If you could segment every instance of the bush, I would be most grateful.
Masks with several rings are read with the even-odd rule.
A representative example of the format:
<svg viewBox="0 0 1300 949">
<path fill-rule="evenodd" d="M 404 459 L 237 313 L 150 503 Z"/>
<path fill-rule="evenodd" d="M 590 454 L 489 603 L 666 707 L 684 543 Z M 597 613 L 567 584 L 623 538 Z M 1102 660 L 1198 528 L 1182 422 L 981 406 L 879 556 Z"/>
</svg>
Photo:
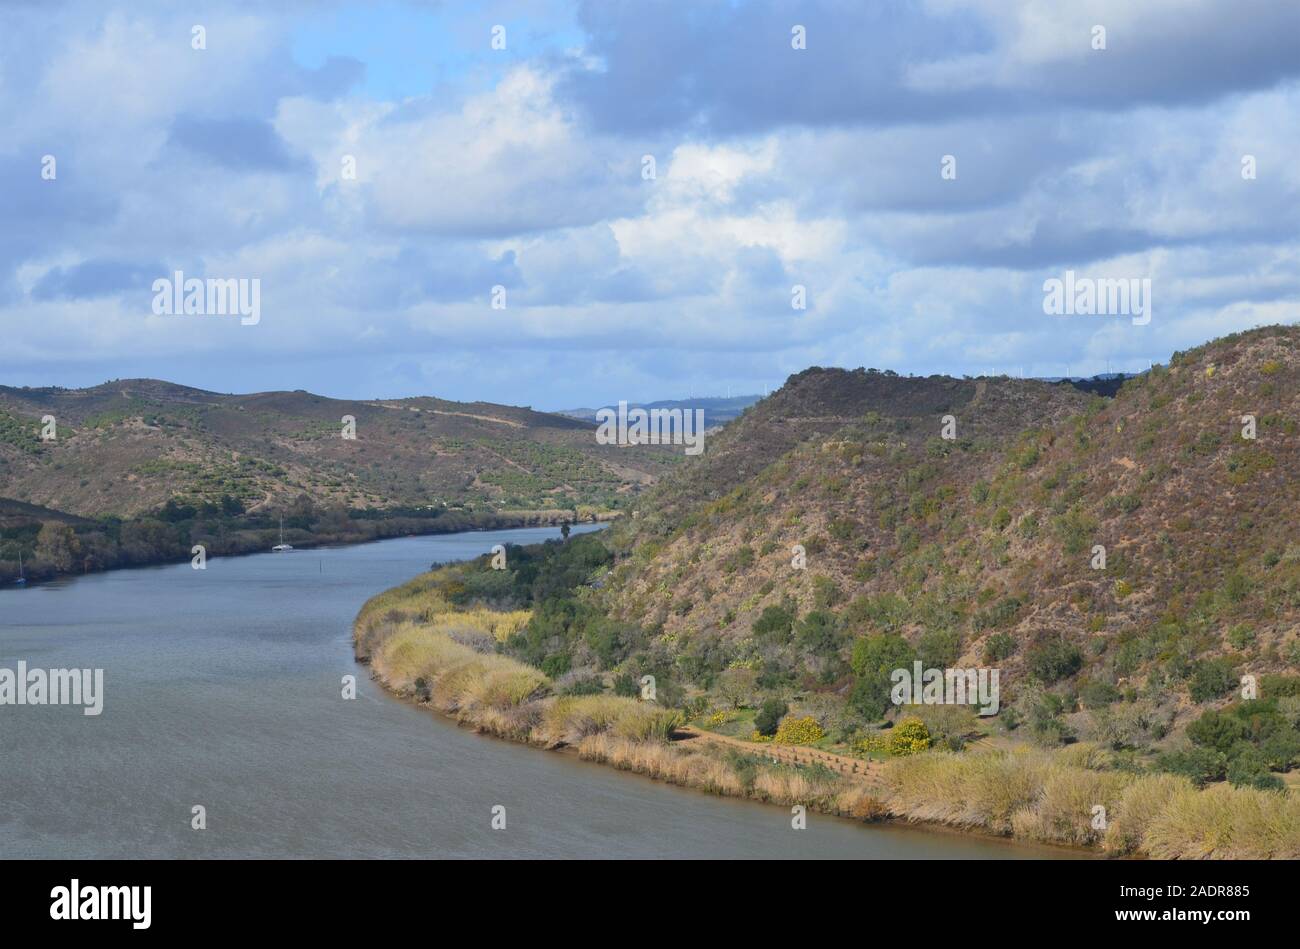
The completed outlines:
<svg viewBox="0 0 1300 949">
<path fill-rule="evenodd" d="M 760 637 L 774 636 L 785 637 L 790 634 L 794 621 L 794 617 L 791 611 L 782 606 L 767 606 L 758 619 L 752 625 L 753 634 Z"/>
<path fill-rule="evenodd" d="M 1008 633 L 1000 632 L 992 635 L 986 640 L 984 648 L 984 658 L 986 662 L 996 662 L 1006 659 L 1014 653 L 1016 645 L 1015 639 Z"/>
<path fill-rule="evenodd" d="M 1063 641 L 1050 641 L 1032 647 L 1027 654 L 1026 658 L 1029 670 L 1034 677 L 1049 685 L 1077 673 L 1083 664 L 1083 656 L 1078 647 Z"/>
<path fill-rule="evenodd" d="M 1189 685 L 1189 695 L 1197 704 L 1220 698 L 1231 692 L 1237 683 L 1236 679 L 1235 664 L 1229 658 L 1216 658 L 1196 663 Z"/>
<path fill-rule="evenodd" d="M 826 734 L 820 725 L 811 715 L 800 718 L 787 718 L 781 722 L 775 733 L 774 742 L 780 744 L 800 745 L 805 744 L 811 744 L 822 739 Z"/>
<path fill-rule="evenodd" d="M 1183 776 L 1189 779 L 1198 787 L 1203 787 L 1208 783 L 1221 780 L 1226 776 L 1226 755 L 1211 748 L 1193 747 L 1194 748 L 1163 754 L 1157 758 L 1156 766 L 1159 770 Z"/>
<path fill-rule="evenodd" d="M 1227 634 L 1228 640 L 1235 650 L 1242 651 L 1249 647 L 1255 640 L 1255 631 L 1249 624 L 1241 623 L 1232 627 Z"/>
<path fill-rule="evenodd" d="M 1236 751 L 1227 769 L 1227 779 L 1234 787 L 1252 787 L 1262 790 L 1272 790 L 1285 791 L 1285 785 L 1279 778 L 1269 772 L 1267 761 L 1260 751 L 1248 745 L 1244 745 Z"/>
<path fill-rule="evenodd" d="M 783 700 L 776 698 L 770 698 L 764 701 L 754 721 L 756 731 L 761 735 L 770 737 L 776 734 L 782 718 L 787 714 L 789 707 Z"/>
<path fill-rule="evenodd" d="M 1188 726 L 1187 737 L 1195 745 L 1227 754 L 1236 743 L 1246 738 L 1247 732 L 1245 723 L 1235 716 L 1227 713 L 1212 710 L 1206 712 Z"/>
<path fill-rule="evenodd" d="M 570 656 L 565 653 L 555 653 L 546 657 L 541 664 L 541 671 L 550 678 L 555 678 L 569 671 L 571 664 Z"/>
<path fill-rule="evenodd" d="M 640 694 L 637 680 L 631 673 L 622 673 L 615 677 L 613 684 L 613 691 L 615 695 L 622 697 L 636 697 Z"/>
<path fill-rule="evenodd" d="M 1080 689 L 1079 698 L 1081 704 L 1088 709 L 1096 709 L 1103 708 L 1119 700 L 1121 696 L 1119 689 L 1112 684 L 1099 680 L 1091 680 Z"/>
<path fill-rule="evenodd" d="M 919 718 L 909 718 L 904 720 L 892 730 L 888 742 L 888 747 L 891 754 L 898 755 L 909 755 L 928 750 L 931 744 L 931 737 L 927 727 Z"/>
<path fill-rule="evenodd" d="M 936 629 L 926 631 L 919 639 L 917 645 L 918 656 L 927 668 L 949 668 L 955 664 L 961 653 L 961 636 L 955 630 Z"/>
</svg>

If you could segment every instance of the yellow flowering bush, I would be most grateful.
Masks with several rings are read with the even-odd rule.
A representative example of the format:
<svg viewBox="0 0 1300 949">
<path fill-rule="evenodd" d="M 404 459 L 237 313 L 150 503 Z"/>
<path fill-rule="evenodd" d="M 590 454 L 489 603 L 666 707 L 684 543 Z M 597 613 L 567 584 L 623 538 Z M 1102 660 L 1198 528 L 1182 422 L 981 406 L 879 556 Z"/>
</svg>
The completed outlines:
<svg viewBox="0 0 1300 949">
<path fill-rule="evenodd" d="M 889 753 L 896 755 L 909 755 L 928 750 L 932 741 L 927 727 L 920 719 L 910 718 L 901 722 L 893 729 L 889 739 Z"/>
<path fill-rule="evenodd" d="M 750 740 L 754 742 L 764 743 L 773 741 L 772 736 L 767 736 L 756 730 L 754 730 L 751 735 Z"/>
<path fill-rule="evenodd" d="M 871 753 L 886 754 L 890 752 L 889 742 L 883 736 L 877 735 L 868 735 L 860 738 L 854 743 L 854 747 L 857 753 L 866 755 Z"/>
<path fill-rule="evenodd" d="M 825 732 L 817 721 L 811 715 L 800 718 L 787 717 L 780 724 L 774 738 L 775 743 L 795 745 L 813 743 L 825 737 Z"/>
</svg>

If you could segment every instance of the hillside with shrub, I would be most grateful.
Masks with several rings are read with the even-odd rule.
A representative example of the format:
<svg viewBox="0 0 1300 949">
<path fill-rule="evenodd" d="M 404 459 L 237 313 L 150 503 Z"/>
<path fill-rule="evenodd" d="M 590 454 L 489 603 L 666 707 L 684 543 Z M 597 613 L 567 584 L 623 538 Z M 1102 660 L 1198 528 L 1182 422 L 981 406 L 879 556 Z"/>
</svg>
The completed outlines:
<svg viewBox="0 0 1300 949">
<path fill-rule="evenodd" d="M 753 671 L 755 692 L 794 693 L 842 738 L 892 712 L 878 672 L 920 659 L 930 668 L 996 666 L 1002 670 L 1004 725 L 1049 745 L 1084 737 L 1128 748 L 1150 748 L 1207 706 L 1228 698 L 1246 673 L 1265 683 L 1296 672 L 1300 657 L 1300 569 L 1297 425 L 1300 409 L 1300 331 L 1270 327 L 1214 342 L 1126 382 L 1113 399 L 1016 379 L 912 380 L 859 371 L 808 370 L 710 443 L 703 462 L 663 484 L 608 538 L 620 561 L 600 593 L 609 615 L 644 632 L 652 647 L 620 658 L 668 672 L 687 691 L 712 692 L 739 668 Z M 941 438 L 944 414 L 955 420 L 955 439 Z M 1253 416 L 1255 438 L 1243 437 L 1244 416 Z M 806 566 L 793 567 L 799 547 Z"/>
<path fill-rule="evenodd" d="M 565 581 L 538 588 L 541 567 L 525 558 L 515 581 L 475 579 L 458 588 L 464 607 L 529 610 L 528 620 L 491 649 L 542 673 L 560 690 L 633 695 L 630 684 L 653 676 L 660 705 L 677 709 L 702 732 L 753 745 L 782 741 L 891 766 L 879 806 L 890 813 L 1029 837 L 1171 856 L 1296 856 L 1300 851 L 1295 785 L 1300 756 L 1300 519 L 1296 420 L 1300 415 L 1300 330 L 1270 327 L 1217 340 L 1126 381 L 1112 398 L 1047 383 L 1009 379 L 907 379 L 876 371 L 808 369 L 732 423 L 693 460 L 640 499 L 631 514 L 566 558 Z M 996 668 L 1002 684 L 998 714 L 979 717 L 971 706 L 894 704 L 889 674 L 916 661 L 928 668 Z M 1094 804 L 1127 816 L 1126 829 L 1108 833 L 1087 823 Z M 973 801 L 984 781 L 991 799 Z"/>
<path fill-rule="evenodd" d="M 31 578 L 188 558 L 195 543 L 214 555 L 264 550 L 277 542 L 280 517 L 294 545 L 352 542 L 407 534 L 595 520 L 613 515 L 682 459 L 667 446 L 600 446 L 593 425 L 561 416 L 487 403 L 459 403 L 430 398 L 360 401 L 335 400 L 300 391 L 224 395 L 153 380 L 122 380 L 82 390 L 0 387 L 0 572 L 0 582 L 15 576 L 20 551 Z M 41 440 L 42 418 L 55 418 L 55 440 Z M 343 417 L 355 419 L 355 439 L 343 438 Z"/>
<path fill-rule="evenodd" d="M 647 445 L 626 449 L 596 444 L 593 425 L 557 415 L 489 403 L 459 403 L 433 398 L 337 400 L 301 391 L 225 395 L 154 380 L 121 380 L 82 390 L 0 387 L 0 495 L 85 516 L 137 516 L 173 500 L 189 504 L 236 502 L 252 512 L 307 494 L 317 505 L 364 509 L 442 505 L 454 509 L 526 510 L 586 507 L 610 508 L 675 463 L 673 453 Z M 57 441 L 41 441 L 41 418 L 48 415 L 57 421 Z M 355 419 L 355 440 L 342 438 L 344 416 Z"/>
</svg>

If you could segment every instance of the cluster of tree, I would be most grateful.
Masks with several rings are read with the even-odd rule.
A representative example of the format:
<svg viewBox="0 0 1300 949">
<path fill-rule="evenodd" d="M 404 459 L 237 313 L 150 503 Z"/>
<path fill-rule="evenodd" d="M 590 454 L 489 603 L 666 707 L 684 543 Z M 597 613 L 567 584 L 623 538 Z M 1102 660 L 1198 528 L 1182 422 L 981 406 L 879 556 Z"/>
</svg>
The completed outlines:
<svg viewBox="0 0 1300 949">
<path fill-rule="evenodd" d="M 1276 772 L 1287 772 L 1300 762 L 1300 676 L 1269 676 L 1262 684 L 1271 698 L 1238 702 L 1223 709 L 1206 711 L 1187 727 L 1188 747 L 1158 756 L 1157 765 L 1160 769 L 1186 775 L 1199 785 L 1226 779 L 1235 785 L 1282 791 L 1286 786 Z"/>
<path fill-rule="evenodd" d="M 18 577 L 20 555 L 25 576 L 33 580 L 133 566 L 189 560 L 194 545 L 202 544 L 210 557 L 264 551 L 277 542 L 281 516 L 288 541 L 296 546 L 353 543 L 398 536 L 531 526 L 541 521 L 487 512 L 473 513 L 436 509 L 352 510 L 339 506 L 320 506 L 304 494 L 279 507 L 250 514 L 239 499 L 226 495 L 218 501 L 198 501 L 174 498 L 147 515 L 133 518 L 108 517 L 76 524 L 34 520 L 0 531 L 0 582 L 11 582 Z"/>
</svg>

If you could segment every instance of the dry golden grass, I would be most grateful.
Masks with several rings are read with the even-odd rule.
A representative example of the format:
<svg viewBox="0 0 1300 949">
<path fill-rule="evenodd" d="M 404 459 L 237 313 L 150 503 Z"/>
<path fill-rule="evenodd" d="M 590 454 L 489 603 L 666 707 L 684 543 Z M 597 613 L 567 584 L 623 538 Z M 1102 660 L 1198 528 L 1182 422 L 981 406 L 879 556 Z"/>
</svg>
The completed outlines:
<svg viewBox="0 0 1300 949">
<path fill-rule="evenodd" d="M 1034 804 L 1043 784 L 1043 774 L 1049 763 L 1044 755 L 1033 752 L 936 753 L 892 759 L 886 764 L 885 777 L 889 790 L 888 803 L 893 811 L 912 820 L 930 821 L 970 828 L 983 828 L 1006 835 L 1012 831 L 1012 815 Z"/>
<path fill-rule="evenodd" d="M 662 742 L 639 742 L 606 734 L 596 734 L 585 737 L 578 745 L 579 753 L 583 758 L 609 764 L 615 767 L 673 783 L 719 794 L 743 796 L 745 792 L 742 780 L 727 763 L 713 756 L 683 749 Z"/>
<path fill-rule="evenodd" d="M 606 694 L 558 697 L 545 708 L 538 738 L 546 744 L 577 744 L 588 736 L 608 731 L 616 737 L 636 741 L 666 740 L 681 719 L 678 713 L 642 703 L 634 699 Z"/>
<path fill-rule="evenodd" d="M 1117 854 L 1134 853 L 1140 849 L 1145 835 L 1152 822 L 1163 812 L 1176 794 L 1196 790 L 1191 781 L 1185 777 L 1169 774 L 1152 774 L 1139 777 L 1122 791 L 1118 806 L 1111 814 L 1103 845 L 1107 852 Z"/>
<path fill-rule="evenodd" d="M 1184 789 L 1174 793 L 1162 811 L 1152 819 L 1143 838 L 1143 849 L 1152 857 L 1170 859 L 1295 859 L 1300 857 L 1300 799 L 1294 795 L 1217 785 L 1202 791 Z"/>
<path fill-rule="evenodd" d="M 1014 814 L 1012 818 L 1013 835 L 1022 838 L 1069 843 L 1079 845 L 1094 845 L 1102 839 L 1111 814 L 1116 812 L 1124 789 L 1135 779 L 1128 773 L 1095 771 L 1054 763 L 1048 767 L 1041 792 L 1034 804 Z M 1093 812 L 1096 807 L 1104 808 L 1105 824 L 1096 820 L 1102 815 Z"/>
<path fill-rule="evenodd" d="M 526 621 L 526 612 L 502 613 L 500 623 L 476 614 L 489 611 L 456 612 L 448 609 L 421 584 L 412 584 L 406 597 L 390 597 L 375 605 L 369 620 L 385 628 L 373 649 L 372 667 L 376 675 L 390 690 L 425 697 L 437 708 L 482 731 L 550 746 L 579 743 L 584 737 L 605 732 L 629 742 L 666 741 L 680 720 L 680 714 L 629 698 L 607 695 L 549 697 L 550 680 L 535 668 L 495 653 L 484 653 L 451 638 L 448 631 L 469 626 L 496 635 Z M 426 621 L 392 618 L 394 610 L 406 614 L 412 600 L 423 609 L 442 610 Z"/>
<path fill-rule="evenodd" d="M 892 760 L 886 767 L 889 807 L 894 813 L 912 820 L 932 821 L 963 827 L 976 827 L 1021 838 L 1084 845 L 1102 844 L 1110 853 L 1145 853 L 1156 858 L 1294 859 L 1300 855 L 1300 796 L 1220 785 L 1199 791 L 1185 778 L 1161 774 L 1143 776 L 1079 767 L 1065 762 L 1099 762 L 1095 752 L 1083 748 L 1065 756 L 1043 752 L 936 753 Z M 1094 806 L 1106 807 L 1106 829 L 1093 828 Z"/>
<path fill-rule="evenodd" d="M 430 628 L 435 631 L 450 634 L 465 629 L 486 633 L 498 642 L 504 642 L 527 625 L 532 615 L 530 610 L 496 611 L 480 608 L 474 609 L 449 611 L 434 615 L 429 620 Z"/>
<path fill-rule="evenodd" d="M 890 815 L 888 806 L 882 801 L 877 793 L 859 785 L 853 785 L 841 791 L 836 799 L 836 809 L 841 814 L 861 821 L 872 822 L 885 819 Z"/>
</svg>

